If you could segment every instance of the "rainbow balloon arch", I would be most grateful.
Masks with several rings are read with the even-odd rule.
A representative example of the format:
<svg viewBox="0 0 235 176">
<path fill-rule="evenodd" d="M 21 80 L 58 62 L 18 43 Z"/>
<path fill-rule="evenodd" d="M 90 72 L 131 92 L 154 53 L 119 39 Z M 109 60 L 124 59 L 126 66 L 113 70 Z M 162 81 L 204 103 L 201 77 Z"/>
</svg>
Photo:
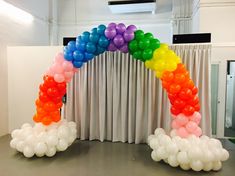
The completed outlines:
<svg viewBox="0 0 235 176">
<path fill-rule="evenodd" d="M 100 25 L 89 32 L 83 32 L 82 35 L 77 37 L 75 41 L 71 41 L 64 48 L 64 52 L 56 55 L 53 65 L 49 68 L 43 77 L 43 82 L 39 87 L 39 94 L 38 98 L 35 102 L 36 108 L 36 113 L 33 118 L 35 125 L 33 126 L 27 123 L 23 124 L 21 128 L 13 131 L 10 146 L 18 151 L 23 153 L 25 157 L 32 157 L 35 155 L 38 157 L 46 156 L 51 157 L 55 155 L 57 151 L 64 151 L 73 143 L 77 136 L 76 124 L 73 122 L 68 122 L 60 117 L 60 110 L 63 104 L 62 99 L 66 92 L 66 86 L 71 80 L 75 73 L 82 67 L 84 63 L 88 62 L 98 55 L 108 51 L 114 52 L 118 50 L 124 53 L 130 53 L 136 59 L 145 62 L 145 67 L 155 71 L 156 77 L 161 79 L 162 83 L 162 87 L 166 90 L 171 104 L 171 112 L 172 120 L 171 125 L 172 129 L 169 135 L 161 128 L 156 129 L 153 135 L 148 136 L 148 143 L 153 150 L 151 156 L 154 161 L 163 161 L 174 167 L 179 167 L 185 170 L 191 169 L 195 171 L 201 171 L 220 170 L 222 166 L 221 162 L 226 160 L 230 157 L 228 151 L 223 148 L 219 140 L 202 135 L 202 131 L 199 126 L 201 119 L 199 98 L 198 97 L 198 89 L 190 78 L 189 74 L 181 60 L 166 44 L 163 44 L 150 33 L 145 33 L 141 30 L 137 30 L 136 26 L 130 24 L 127 28 L 123 23 L 116 24 L 111 22 L 107 27 L 104 25 Z"/>
</svg>

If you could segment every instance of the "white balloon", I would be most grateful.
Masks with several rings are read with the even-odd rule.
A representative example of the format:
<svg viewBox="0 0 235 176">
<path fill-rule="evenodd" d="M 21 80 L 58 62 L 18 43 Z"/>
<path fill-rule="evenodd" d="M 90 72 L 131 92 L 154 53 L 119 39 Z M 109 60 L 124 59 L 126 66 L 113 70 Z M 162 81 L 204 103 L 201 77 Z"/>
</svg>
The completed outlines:
<svg viewBox="0 0 235 176">
<path fill-rule="evenodd" d="M 172 138 L 178 135 L 177 134 L 177 133 L 175 129 L 173 129 L 172 131 L 171 129 L 170 135 Z"/>
<path fill-rule="evenodd" d="M 19 139 L 17 138 L 13 138 L 15 139 L 12 139 L 10 143 L 10 147 L 16 149 L 17 144 L 19 141 Z"/>
<path fill-rule="evenodd" d="M 63 138 L 67 139 L 69 136 L 70 132 L 68 127 L 62 126 L 60 128 L 59 126 L 58 133 L 58 137 L 62 139 Z"/>
<path fill-rule="evenodd" d="M 47 149 L 47 147 L 45 143 L 44 142 L 40 142 L 36 144 L 34 148 L 35 154 L 39 157 L 43 156 L 45 153 Z"/>
<path fill-rule="evenodd" d="M 26 146 L 25 146 L 23 150 L 23 153 L 25 157 L 30 158 L 34 156 L 34 151 L 32 147 Z"/>
<path fill-rule="evenodd" d="M 69 136 L 68 141 L 69 146 L 73 143 L 75 139 L 74 136 Z"/>
<path fill-rule="evenodd" d="M 203 154 L 202 161 L 205 162 L 210 162 L 214 161 L 214 156 L 212 152 L 209 150 L 207 150 L 203 152 Z"/>
<path fill-rule="evenodd" d="M 222 163 L 220 161 L 217 161 L 213 162 L 213 170 L 216 171 L 220 170 L 222 166 Z"/>
<path fill-rule="evenodd" d="M 25 143 L 28 145 L 34 146 L 37 141 L 34 135 L 30 134 L 32 135 L 27 136 L 25 140 Z"/>
<path fill-rule="evenodd" d="M 171 144 L 171 138 L 169 136 L 162 134 L 160 135 L 159 136 L 160 139 L 159 140 L 160 145 L 165 146 L 167 146 L 170 142 Z"/>
<path fill-rule="evenodd" d="M 199 160 L 194 160 L 190 162 L 190 164 L 191 168 L 195 171 L 201 171 L 203 168 L 203 163 Z"/>
<path fill-rule="evenodd" d="M 46 144 L 49 146 L 56 146 L 58 143 L 58 139 L 56 135 L 50 135 L 48 136 L 47 136 L 46 140 Z"/>
<path fill-rule="evenodd" d="M 229 152 L 227 150 L 223 149 L 222 148 L 221 154 L 222 152 L 221 159 L 220 157 L 221 161 L 226 161 L 229 157 Z"/>
<path fill-rule="evenodd" d="M 50 129 L 47 134 L 50 135 L 56 135 L 57 137 L 57 129 Z"/>
<path fill-rule="evenodd" d="M 208 171 L 212 170 L 213 166 L 212 162 L 206 162 L 208 163 L 204 163 L 203 169 L 204 171 Z"/>
<path fill-rule="evenodd" d="M 16 148 L 19 152 L 23 152 L 24 146 L 25 146 L 25 142 L 24 141 L 20 141 L 16 144 Z"/>
<path fill-rule="evenodd" d="M 28 127 L 32 128 L 31 124 L 27 123 L 24 123 L 21 127 L 21 129 L 27 128 Z"/>
<path fill-rule="evenodd" d="M 68 145 L 67 141 L 63 140 L 65 139 L 60 139 L 56 147 L 58 151 L 65 151 L 67 149 Z"/>
<path fill-rule="evenodd" d="M 203 158 L 202 157 L 202 152 L 199 147 L 190 147 L 192 148 L 188 151 L 188 155 L 190 159 L 191 160 L 195 160 Z"/>
<path fill-rule="evenodd" d="M 204 135 L 203 135 L 199 138 L 204 141 L 208 141 L 210 138 L 208 136 Z"/>
<path fill-rule="evenodd" d="M 168 158 L 162 160 L 164 161 L 164 162 L 168 164 Z"/>
<path fill-rule="evenodd" d="M 49 147 L 46 152 L 46 154 L 45 152 L 46 156 L 51 157 L 55 155 L 56 153 L 56 148 L 54 147 Z"/>
<path fill-rule="evenodd" d="M 184 170 L 189 170 L 191 168 L 189 164 L 180 164 L 180 167 Z"/>
<path fill-rule="evenodd" d="M 214 161 L 219 161 L 221 158 L 221 150 L 217 148 L 211 150 L 214 157 Z"/>
<path fill-rule="evenodd" d="M 76 128 L 76 123 L 72 121 L 70 121 L 69 123 L 68 121 L 68 126 L 71 128 Z"/>
<path fill-rule="evenodd" d="M 171 143 L 166 146 L 166 151 L 171 155 L 175 154 L 179 151 L 178 146 L 174 143 L 173 142 Z"/>
<path fill-rule="evenodd" d="M 154 149 L 151 153 L 151 158 L 155 161 L 157 162 L 161 160 L 162 159 L 158 157 L 155 150 Z"/>
<path fill-rule="evenodd" d="M 159 143 L 157 139 L 158 138 L 153 138 L 150 142 L 150 146 L 153 150 L 158 148 L 159 147 Z"/>
<path fill-rule="evenodd" d="M 38 141 L 43 142 L 45 142 L 47 137 L 47 133 L 43 131 L 41 132 L 37 135 Z"/>
<path fill-rule="evenodd" d="M 188 140 L 186 139 L 181 139 L 178 145 L 180 151 L 188 151 L 186 150 L 190 149 L 190 144 Z"/>
<path fill-rule="evenodd" d="M 156 152 L 157 156 L 162 159 L 166 159 L 168 156 L 168 154 L 166 150 L 165 151 L 165 147 L 161 146 L 156 150 Z"/>
<path fill-rule="evenodd" d="M 168 161 L 169 165 L 173 167 L 177 167 L 179 164 L 179 162 L 177 160 L 176 155 L 171 155 L 168 157 Z"/>
<path fill-rule="evenodd" d="M 183 151 L 179 152 L 177 155 L 177 159 L 180 164 L 189 164 L 190 161 L 188 157 L 187 152 Z"/>
<path fill-rule="evenodd" d="M 19 136 L 20 130 L 18 129 L 14 130 L 13 130 L 11 134 L 11 137 L 14 138 L 18 138 Z"/>
<path fill-rule="evenodd" d="M 158 129 L 155 129 L 154 133 L 157 137 L 159 134 L 165 134 L 165 133 L 164 129 L 160 128 L 156 128 Z"/>
<path fill-rule="evenodd" d="M 41 123 L 36 123 L 34 127 L 34 130 L 38 133 L 45 131 L 46 127 Z"/>
<path fill-rule="evenodd" d="M 72 135 L 77 135 L 77 131 L 76 128 L 71 128 L 70 130 Z"/>
<path fill-rule="evenodd" d="M 150 141 L 155 138 L 155 135 L 149 135 L 147 139 L 147 144 L 150 145 Z"/>
</svg>

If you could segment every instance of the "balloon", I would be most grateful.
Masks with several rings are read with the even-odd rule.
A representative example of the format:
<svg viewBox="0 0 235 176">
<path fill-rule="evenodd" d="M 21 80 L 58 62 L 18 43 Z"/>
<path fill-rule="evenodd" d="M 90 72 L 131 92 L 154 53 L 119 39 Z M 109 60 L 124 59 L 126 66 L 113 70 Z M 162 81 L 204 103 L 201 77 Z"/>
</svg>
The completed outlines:
<svg viewBox="0 0 235 176">
<path fill-rule="evenodd" d="M 105 36 L 101 36 L 99 39 L 98 43 L 100 44 L 98 45 L 102 47 L 105 48 L 109 45 L 109 41 L 108 40 Z"/>
<path fill-rule="evenodd" d="M 55 155 L 56 151 L 56 148 L 54 147 L 50 147 L 50 149 L 49 147 L 45 153 L 47 157 L 51 157 Z"/>
<path fill-rule="evenodd" d="M 73 61 L 73 63 L 74 67 L 78 68 L 82 67 L 83 63 L 84 62 L 77 61 Z"/>
<path fill-rule="evenodd" d="M 177 159 L 175 155 L 170 155 L 168 158 L 168 162 L 170 166 L 175 167 L 177 167 L 179 165 L 179 161 L 178 163 Z"/>
<path fill-rule="evenodd" d="M 186 126 L 186 130 L 190 133 L 193 133 L 196 129 L 198 126 L 195 122 L 191 121 L 190 121 L 186 124 L 185 128 Z"/>
<path fill-rule="evenodd" d="M 179 124 L 179 122 L 178 124 L 176 120 L 173 120 L 171 124 L 171 127 L 174 129 L 179 129 L 182 125 Z"/>
<path fill-rule="evenodd" d="M 181 86 L 178 84 L 171 84 L 169 88 L 169 92 L 172 94 L 178 93 L 181 89 Z"/>
<path fill-rule="evenodd" d="M 151 49 L 146 49 L 143 51 L 143 55 L 142 56 L 144 61 L 148 60 L 152 58 L 152 55 L 153 53 Z"/>
<path fill-rule="evenodd" d="M 116 27 L 107 27 L 105 31 L 105 35 L 108 39 L 112 39 L 116 36 L 117 32 L 115 28 Z"/>
<path fill-rule="evenodd" d="M 133 57 L 137 59 L 142 59 L 142 52 L 140 51 L 136 51 L 133 53 Z"/>
<path fill-rule="evenodd" d="M 97 28 L 92 28 L 91 33 L 93 34 L 97 34 Z"/>
<path fill-rule="evenodd" d="M 119 47 L 123 46 L 125 42 L 122 36 L 122 35 L 119 34 L 115 36 L 113 40 L 113 43 L 118 47 Z"/>
<path fill-rule="evenodd" d="M 68 144 L 64 139 L 60 139 L 56 147 L 58 151 L 65 151 L 67 149 L 68 145 Z"/>
<path fill-rule="evenodd" d="M 163 72 L 162 79 L 163 80 L 169 82 L 171 82 L 174 78 L 174 74 L 172 72 L 167 71 Z"/>
<path fill-rule="evenodd" d="M 34 156 L 34 151 L 31 147 L 27 146 L 25 146 L 23 150 L 23 153 L 25 157 L 30 158 Z"/>
<path fill-rule="evenodd" d="M 190 165 L 193 170 L 195 171 L 199 171 L 203 169 L 203 163 L 199 160 L 197 160 L 193 161 L 195 160 L 191 161 Z"/>
<path fill-rule="evenodd" d="M 150 40 L 145 38 L 144 38 L 140 40 L 139 43 L 139 47 L 140 49 L 144 49 L 148 48 L 150 44 Z M 151 50 L 151 49 L 150 48 L 150 50 Z"/>
<path fill-rule="evenodd" d="M 97 29 L 97 33 L 101 35 L 103 35 L 106 28 L 106 26 L 102 24 L 98 26 Z"/>
<path fill-rule="evenodd" d="M 177 155 L 177 159 L 180 164 L 189 164 L 190 161 L 188 157 L 187 152 L 183 151 L 179 152 Z"/>
<path fill-rule="evenodd" d="M 111 41 L 108 47 L 108 51 L 113 51 L 113 52 L 117 50 L 117 49 L 114 43 Z"/>
<path fill-rule="evenodd" d="M 202 131 L 200 127 L 197 127 L 193 133 L 194 135 L 198 137 L 202 135 Z"/>
<path fill-rule="evenodd" d="M 129 44 L 128 46 L 130 51 L 131 50 L 133 52 L 138 50 L 138 42 L 136 40 L 132 40 Z"/>
<path fill-rule="evenodd" d="M 84 55 L 85 60 L 88 61 L 86 60 L 90 60 L 95 57 L 94 56 L 92 53 L 89 53 L 85 52 Z"/>
<path fill-rule="evenodd" d="M 201 114 L 199 112 L 195 112 L 190 116 L 190 120 L 194 122 L 195 122 L 198 126 L 201 120 Z"/>
<path fill-rule="evenodd" d="M 116 23 L 109 23 L 108 27 L 111 27 L 116 28 Z"/>
<path fill-rule="evenodd" d="M 173 106 L 172 105 L 170 110 L 173 115 L 178 115 L 180 112 L 181 111 L 177 108 Z"/>
<path fill-rule="evenodd" d="M 62 67 L 64 71 L 71 71 L 73 68 L 73 66 L 71 62 L 65 61 L 62 63 Z"/>
<path fill-rule="evenodd" d="M 186 105 L 183 110 L 183 113 L 187 116 L 188 116 L 192 115 L 195 111 L 194 107 L 190 106 L 191 105 Z"/>
<path fill-rule="evenodd" d="M 135 39 L 138 40 L 142 40 L 144 37 L 144 32 L 141 30 L 136 30 L 135 33 Z"/>
<path fill-rule="evenodd" d="M 126 26 L 122 23 L 118 23 L 120 24 L 116 25 L 116 29 L 118 34 L 123 34 L 126 30 Z"/>
<path fill-rule="evenodd" d="M 65 79 L 63 75 L 61 74 L 55 74 L 54 77 L 55 81 L 59 83 L 61 83 L 65 81 Z"/>
<path fill-rule="evenodd" d="M 130 30 L 126 30 L 123 35 L 124 40 L 127 42 L 128 42 L 134 39 L 134 32 Z"/>
<path fill-rule="evenodd" d="M 181 113 L 182 114 L 178 114 L 176 118 L 175 117 L 175 121 L 178 122 L 176 123 L 182 126 L 186 125 L 188 123 L 188 119 L 185 115 Z"/>
<path fill-rule="evenodd" d="M 59 90 L 55 87 L 50 87 L 52 88 L 48 88 L 47 93 L 48 96 L 50 97 L 54 97 L 59 96 Z M 39 107 L 42 107 L 42 104 L 40 104 L 41 106 Z M 39 99 L 39 101 L 40 101 L 40 100 Z"/>
<path fill-rule="evenodd" d="M 63 63 L 64 61 L 64 57 L 62 53 L 58 53 L 55 57 L 54 62 L 59 63 Z"/>
<path fill-rule="evenodd" d="M 86 51 L 89 53 L 94 53 L 96 51 L 96 47 L 92 42 L 88 42 L 86 45 Z M 99 38 L 99 40 L 100 40 L 100 39 Z"/>
<path fill-rule="evenodd" d="M 84 58 L 84 55 L 81 51 L 77 50 L 73 52 L 74 61 L 78 61 L 82 62 Z"/>
<path fill-rule="evenodd" d="M 192 98 L 192 91 L 188 88 L 184 88 L 180 91 L 179 96 L 182 100 L 187 100 L 191 98 Z"/>
<path fill-rule="evenodd" d="M 154 39 L 154 38 L 153 34 L 148 32 L 147 34 L 146 32 L 144 36 L 145 38 L 151 40 L 149 39 Z"/>
<path fill-rule="evenodd" d="M 82 41 L 87 42 L 89 42 L 89 38 L 90 34 L 88 31 L 86 31 L 82 33 L 81 37 Z"/>
<path fill-rule="evenodd" d="M 90 41 L 95 44 L 97 44 L 97 43 L 99 40 L 99 35 L 95 33 L 91 33 L 89 37 Z"/>
<path fill-rule="evenodd" d="M 104 53 L 106 49 L 102 47 L 98 46 L 97 45 L 97 49 L 95 53 L 93 54 L 98 55 Z"/>
<path fill-rule="evenodd" d="M 137 30 L 137 29 L 135 25 L 129 25 L 126 30 L 128 30 L 134 32 Z"/>
<path fill-rule="evenodd" d="M 120 51 L 124 53 L 128 53 L 128 46 L 126 42 L 120 49 Z"/>
<path fill-rule="evenodd" d="M 78 42 L 76 42 L 76 48 L 80 51 L 84 51 L 82 52 L 86 51 L 86 42 L 82 41 Z"/>
<path fill-rule="evenodd" d="M 177 131 L 177 133 L 180 137 L 184 138 L 188 137 L 189 133 L 187 131 L 184 127 L 180 127 Z"/>
<path fill-rule="evenodd" d="M 42 123 L 47 126 L 51 124 L 52 121 L 50 117 L 45 117 L 42 119 Z"/>
<path fill-rule="evenodd" d="M 150 46 L 149 46 L 153 51 L 158 48 L 160 47 L 160 41 L 157 39 L 150 39 Z"/>
<path fill-rule="evenodd" d="M 76 42 L 74 41 L 69 41 L 67 45 L 68 50 L 70 50 L 72 52 L 76 50 Z"/>
<path fill-rule="evenodd" d="M 64 51 L 64 58 L 68 61 L 72 61 L 73 59 L 73 53 L 69 51 Z"/>
<path fill-rule="evenodd" d="M 185 107 L 186 104 L 185 101 L 184 101 L 179 98 L 177 98 L 176 100 L 175 98 L 174 104 L 173 102 L 174 107 L 181 109 Z"/>
<path fill-rule="evenodd" d="M 176 73 L 178 74 L 175 74 L 174 82 L 177 84 L 181 84 L 184 83 L 185 79 L 186 79 L 184 74 Z"/>
<path fill-rule="evenodd" d="M 42 108 L 46 109 L 44 110 L 50 112 L 55 110 L 56 108 L 55 104 L 52 102 L 47 102 L 43 105 L 45 106 Z"/>
<path fill-rule="evenodd" d="M 41 142 L 38 142 L 40 143 L 36 144 L 35 149 L 34 147 L 35 154 L 39 157 L 43 156 L 47 149 L 47 147 L 45 143 Z"/>
</svg>

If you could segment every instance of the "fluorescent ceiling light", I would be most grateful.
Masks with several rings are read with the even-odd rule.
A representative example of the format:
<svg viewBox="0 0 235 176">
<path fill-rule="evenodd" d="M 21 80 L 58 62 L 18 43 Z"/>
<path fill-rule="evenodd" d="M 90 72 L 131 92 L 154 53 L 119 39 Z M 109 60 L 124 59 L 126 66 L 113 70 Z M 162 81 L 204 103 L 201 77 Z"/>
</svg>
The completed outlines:
<svg viewBox="0 0 235 176">
<path fill-rule="evenodd" d="M 5 15 L 14 20 L 18 22 L 25 23 L 31 23 L 33 21 L 34 17 L 29 13 L 22 10 L 21 9 L 14 6 L 9 3 L 6 2 L 2 0 L 0 0 L 0 14 Z"/>
</svg>

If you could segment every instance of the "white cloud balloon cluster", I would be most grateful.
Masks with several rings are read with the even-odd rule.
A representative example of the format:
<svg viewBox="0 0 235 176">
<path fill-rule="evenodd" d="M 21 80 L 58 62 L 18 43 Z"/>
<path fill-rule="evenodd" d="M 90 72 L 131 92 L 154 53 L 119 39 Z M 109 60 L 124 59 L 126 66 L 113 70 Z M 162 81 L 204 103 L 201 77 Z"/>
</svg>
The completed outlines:
<svg viewBox="0 0 235 176">
<path fill-rule="evenodd" d="M 226 160 L 230 157 L 228 151 L 223 148 L 221 143 L 219 140 L 205 136 L 197 137 L 192 135 L 187 138 L 182 138 L 174 134 L 176 134 L 174 130 L 172 130 L 170 136 L 166 135 L 165 131 L 161 128 L 156 128 L 154 135 L 150 135 L 148 138 L 148 142 L 149 146 L 153 149 L 151 156 L 154 161 L 159 161 L 163 160 L 171 166 L 174 167 L 180 167 L 184 170 L 187 170 L 191 169 L 195 171 L 202 171 L 200 170 L 208 171 L 212 170 L 216 171 L 220 170 L 222 166 L 221 162 Z"/>
<path fill-rule="evenodd" d="M 34 156 L 41 157 L 45 155 L 49 157 L 51 157 L 55 155 L 57 151 L 64 151 L 73 143 L 77 136 L 77 133 L 76 126 L 75 122 L 68 122 L 65 120 L 61 120 L 61 121 L 57 123 L 53 123 L 49 126 L 45 126 L 41 123 L 37 123 L 33 126 L 29 125 L 31 124 L 26 123 L 22 125 L 21 129 L 17 129 L 15 130 L 11 133 L 12 139 L 10 143 L 10 146 L 18 151 L 23 153 L 25 157 L 29 158 Z"/>
</svg>

